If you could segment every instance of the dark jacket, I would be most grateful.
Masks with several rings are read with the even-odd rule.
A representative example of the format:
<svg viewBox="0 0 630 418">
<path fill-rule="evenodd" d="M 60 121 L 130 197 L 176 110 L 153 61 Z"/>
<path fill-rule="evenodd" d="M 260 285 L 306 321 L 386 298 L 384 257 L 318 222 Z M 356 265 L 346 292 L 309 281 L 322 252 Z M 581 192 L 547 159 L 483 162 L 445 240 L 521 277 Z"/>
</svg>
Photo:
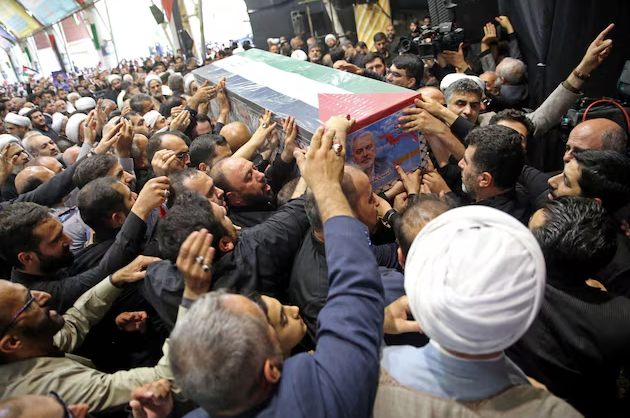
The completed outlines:
<svg viewBox="0 0 630 418">
<path fill-rule="evenodd" d="M 241 231 L 233 251 L 224 254 L 213 262 L 213 272 L 212 289 L 226 288 L 246 295 L 254 291 L 280 298 L 288 288 L 289 276 L 295 255 L 309 226 L 304 209 L 303 198 L 290 200 L 263 223 Z M 183 279 L 175 266 L 168 260 L 149 265 L 144 282 L 144 291 L 145 297 L 155 309 L 170 329 L 174 326 L 184 289 Z"/>
<path fill-rule="evenodd" d="M 364 225 L 355 219 L 346 217 L 336 217 L 327 221 L 324 227 L 330 286 L 328 302 L 320 313 L 320 325 L 318 329 L 318 345 L 314 354 L 303 353 L 293 356 L 284 362 L 282 376 L 270 398 L 260 406 L 237 417 L 330 417 L 363 418 L 371 415 L 378 382 L 379 368 L 379 349 L 381 341 L 384 309 L 382 285 L 377 272 L 377 265 L 370 247 L 369 235 Z M 209 416 L 201 408 L 187 415 L 186 418 L 200 418 Z"/>
<path fill-rule="evenodd" d="M 82 273 L 69 277 L 69 269 L 62 269 L 49 276 L 35 276 L 12 269 L 11 281 L 22 284 L 29 289 L 45 291 L 52 296 L 47 305 L 61 314 L 72 307 L 74 303 L 81 295 L 104 279 L 104 278 L 130 263 L 138 254 L 146 229 L 146 223 L 131 212 L 130 213 L 114 243 L 96 267 Z"/>
<path fill-rule="evenodd" d="M 618 393 L 617 382 L 622 369 L 630 365 L 630 299 L 618 297 L 589 286 L 581 279 L 573 283 L 553 277 L 549 271 L 544 301 L 537 318 L 526 333 L 506 354 L 529 376 L 546 385 L 550 392 L 565 400 L 587 417 L 606 417 L 627 416 L 627 411 L 619 416 L 619 401 L 615 399 Z"/>
<path fill-rule="evenodd" d="M 318 316 L 327 302 L 329 292 L 328 269 L 326 258 L 326 248 L 325 244 L 316 239 L 312 229 L 310 229 L 305 238 L 294 260 L 289 287 L 289 302 L 299 307 L 301 316 L 307 326 L 308 339 L 305 343 L 308 348 L 313 348 L 316 342 Z M 388 268 L 400 268 L 397 259 L 397 244 L 385 244 L 380 246 L 371 245 L 378 264 Z M 397 280 L 390 275 L 391 280 L 392 288 L 397 286 Z"/>
</svg>

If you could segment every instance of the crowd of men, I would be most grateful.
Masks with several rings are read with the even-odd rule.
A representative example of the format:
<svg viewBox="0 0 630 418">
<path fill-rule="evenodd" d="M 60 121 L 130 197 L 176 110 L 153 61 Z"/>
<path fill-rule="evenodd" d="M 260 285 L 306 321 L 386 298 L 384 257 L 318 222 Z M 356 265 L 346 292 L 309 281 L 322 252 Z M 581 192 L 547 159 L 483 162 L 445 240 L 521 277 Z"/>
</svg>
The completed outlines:
<svg viewBox="0 0 630 418">
<path fill-rule="evenodd" d="M 630 415 L 630 226 L 630 169 L 626 129 L 609 119 L 588 119 L 569 133 L 562 173 L 545 173 L 530 165 L 526 156 L 527 144 L 542 138 L 580 97 L 582 85 L 611 52 L 610 25 L 594 39 L 573 71 L 539 107 L 527 110 L 526 72 L 510 20 L 503 15 L 485 27 L 480 57 L 465 57 L 462 47 L 425 61 L 390 47 L 399 42 L 392 25 L 374 37 L 376 51 L 329 34 L 325 49 L 309 38 L 306 52 L 301 38 L 270 40 L 269 50 L 419 91 L 422 95 L 400 120 L 399 129 L 423 133 L 430 148 L 430 168 L 411 172 L 376 161 L 373 139 L 352 150 L 352 161 L 346 161 L 346 137 L 354 125 L 353 115 L 340 115 L 323 122 L 305 150 L 296 145 L 299 121 L 289 115 L 263 114 L 255 131 L 230 117 L 229 82 L 203 83 L 194 78 L 195 59 L 156 57 L 87 76 L 29 81 L 22 96 L 12 85 L 0 100 L 0 272 L 0 417 L 262 417 L 624 417 Z M 400 180 L 390 189 L 376 195 L 371 186 L 374 171 L 397 170 Z M 421 34 L 430 19 L 410 25 L 411 36 Z M 497 26 L 504 27 L 508 39 L 498 40 Z M 214 59 L 239 52 L 232 47 Z"/>
</svg>

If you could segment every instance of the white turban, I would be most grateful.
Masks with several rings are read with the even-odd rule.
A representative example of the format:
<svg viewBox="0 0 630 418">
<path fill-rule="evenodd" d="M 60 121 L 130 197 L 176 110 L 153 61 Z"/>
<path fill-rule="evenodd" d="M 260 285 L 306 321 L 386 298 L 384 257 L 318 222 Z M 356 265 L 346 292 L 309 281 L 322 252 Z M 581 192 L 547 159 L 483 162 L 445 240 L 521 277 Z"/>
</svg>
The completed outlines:
<svg viewBox="0 0 630 418">
<path fill-rule="evenodd" d="M 64 115 L 58 112 L 57 112 L 52 115 L 52 129 L 58 133 L 60 133 L 61 128 L 63 124 L 64 120 L 68 121 L 68 118 Z"/>
<path fill-rule="evenodd" d="M 4 121 L 13 125 L 24 127 L 29 127 L 31 126 L 31 122 L 29 118 L 24 116 L 21 116 L 17 114 L 13 113 L 8 113 L 5 117 Z M 32 109 L 26 108 L 30 111 Z"/>
<path fill-rule="evenodd" d="M 80 124 L 86 120 L 88 116 L 85 114 L 80 113 L 76 113 L 70 117 L 67 123 L 66 128 L 66 135 L 70 141 L 71 141 L 75 144 L 80 144 L 79 137 L 79 130 Z"/>
<path fill-rule="evenodd" d="M 325 43 L 327 44 L 329 39 L 331 39 L 335 40 L 336 43 L 337 39 L 335 35 L 333 34 L 329 34 L 325 36 Z"/>
<path fill-rule="evenodd" d="M 151 81 L 156 80 L 160 82 L 161 85 L 162 83 L 162 82 L 161 78 L 157 75 L 153 74 L 148 74 L 145 80 L 145 84 L 148 89 L 149 86 Z"/>
<path fill-rule="evenodd" d="M 156 110 L 152 110 L 147 113 L 143 116 L 144 119 L 146 124 L 152 129 L 157 121 L 162 115 L 157 111 Z"/>
<path fill-rule="evenodd" d="M 33 109 L 34 108 L 28 107 L 23 107 L 23 108 L 19 110 L 18 114 L 19 116 L 23 116 L 27 113 Z"/>
<path fill-rule="evenodd" d="M 440 89 L 442 92 L 453 83 L 462 79 L 469 79 L 473 81 L 479 85 L 483 91 L 485 88 L 485 82 L 478 77 L 469 75 L 462 73 L 452 73 L 445 76 L 442 80 L 440 84 Z"/>
<path fill-rule="evenodd" d="M 77 100 L 81 98 L 80 94 L 76 92 L 72 92 L 67 95 L 68 102 L 72 102 L 73 100 Z"/>
<path fill-rule="evenodd" d="M 536 240 L 529 230 L 512 216 L 498 210 L 483 206 L 468 206 L 448 211 L 427 224 L 414 240 L 406 260 L 404 285 L 412 313 L 427 336 L 443 347 L 458 352 L 475 355 L 502 351 L 517 341 L 527 330 L 536 317 L 544 297 L 546 273 L 545 262 L 542 252 Z"/>
<path fill-rule="evenodd" d="M 123 81 L 127 81 L 128 82 L 133 83 L 133 76 L 129 74 L 125 74 L 123 77 Z"/>
<path fill-rule="evenodd" d="M 0 152 L 4 150 L 5 146 L 8 144 L 14 144 L 22 146 L 19 140 L 19 139 L 14 136 L 10 134 L 0 134 Z"/>
<path fill-rule="evenodd" d="M 108 76 L 107 79 L 110 84 L 116 79 L 121 80 L 121 79 L 120 75 L 116 74 L 112 74 Z"/>
<path fill-rule="evenodd" d="M 92 110 L 96 107 L 96 102 L 93 98 L 89 97 L 82 97 L 76 101 L 74 105 L 77 110 L 83 112 L 88 112 Z"/>
<path fill-rule="evenodd" d="M 185 88 L 185 92 L 188 93 L 190 93 L 190 87 L 193 81 L 194 82 L 195 81 L 194 74 L 190 73 L 184 77 Z"/>
<path fill-rule="evenodd" d="M 304 51 L 297 49 L 299 50 L 295 50 L 291 55 L 291 58 L 298 59 L 298 60 L 307 61 L 308 57 L 306 53 Z"/>
</svg>

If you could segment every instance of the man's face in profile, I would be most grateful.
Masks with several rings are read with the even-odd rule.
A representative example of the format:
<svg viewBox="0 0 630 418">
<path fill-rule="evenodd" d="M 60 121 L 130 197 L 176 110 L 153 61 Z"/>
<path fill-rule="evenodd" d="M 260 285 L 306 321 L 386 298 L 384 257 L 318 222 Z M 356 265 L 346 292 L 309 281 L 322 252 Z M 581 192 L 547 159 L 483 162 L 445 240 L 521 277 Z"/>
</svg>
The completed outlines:
<svg viewBox="0 0 630 418">
<path fill-rule="evenodd" d="M 376 147 L 371 134 L 367 133 L 361 135 L 357 138 L 355 140 L 352 145 L 352 153 L 351 153 L 353 161 L 363 169 L 367 173 L 371 172 L 374 165 Z"/>
</svg>

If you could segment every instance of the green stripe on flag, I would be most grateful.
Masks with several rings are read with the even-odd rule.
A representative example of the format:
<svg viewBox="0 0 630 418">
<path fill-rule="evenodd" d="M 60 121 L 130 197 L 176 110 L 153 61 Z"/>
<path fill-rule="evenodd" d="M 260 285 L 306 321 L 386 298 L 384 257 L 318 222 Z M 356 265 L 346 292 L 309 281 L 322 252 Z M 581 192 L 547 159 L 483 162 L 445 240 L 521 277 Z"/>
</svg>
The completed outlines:
<svg viewBox="0 0 630 418">
<path fill-rule="evenodd" d="M 300 75 L 315 81 L 326 84 L 333 85 L 339 88 L 355 94 L 386 92 L 400 92 L 409 93 L 410 90 L 379 81 L 341 71 L 328 67 L 283 56 L 258 49 L 251 49 L 237 55 L 239 56 L 254 61 L 266 64 L 280 70 Z"/>
</svg>

